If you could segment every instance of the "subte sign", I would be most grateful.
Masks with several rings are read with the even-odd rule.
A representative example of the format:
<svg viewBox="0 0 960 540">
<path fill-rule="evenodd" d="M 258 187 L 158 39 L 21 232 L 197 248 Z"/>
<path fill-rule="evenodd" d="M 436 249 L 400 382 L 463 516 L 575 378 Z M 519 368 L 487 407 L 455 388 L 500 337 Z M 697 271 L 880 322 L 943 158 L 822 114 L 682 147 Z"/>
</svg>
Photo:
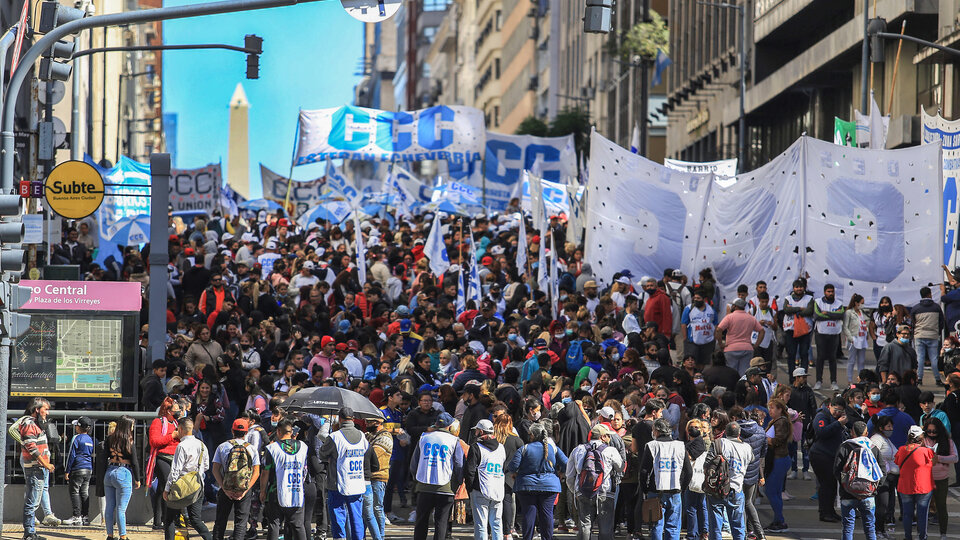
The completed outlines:
<svg viewBox="0 0 960 540">
<path fill-rule="evenodd" d="M 90 215 L 97 210 L 103 201 L 105 188 L 103 179 L 98 171 L 91 165 L 82 161 L 66 161 L 55 167 L 47 177 L 44 186 L 46 200 L 51 209 L 60 215 L 69 219 L 80 219 Z"/>
</svg>

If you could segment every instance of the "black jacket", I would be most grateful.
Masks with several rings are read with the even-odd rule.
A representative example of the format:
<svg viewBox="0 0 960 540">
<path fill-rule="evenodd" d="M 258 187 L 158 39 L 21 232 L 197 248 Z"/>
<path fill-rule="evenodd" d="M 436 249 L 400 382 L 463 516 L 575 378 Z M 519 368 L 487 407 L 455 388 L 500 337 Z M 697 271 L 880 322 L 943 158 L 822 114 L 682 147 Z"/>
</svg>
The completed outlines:
<svg viewBox="0 0 960 540">
<path fill-rule="evenodd" d="M 848 437 L 848 433 L 847 428 L 834 417 L 826 406 L 819 410 L 814 418 L 814 422 L 813 427 L 815 435 L 815 441 L 811 447 L 810 453 L 831 456 L 835 456 L 841 445 Z"/>
<path fill-rule="evenodd" d="M 141 403 L 147 411 L 151 411 L 156 410 L 161 404 L 166 396 L 162 381 L 152 371 L 142 379 L 140 383 L 141 391 Z"/>
<path fill-rule="evenodd" d="M 437 409 L 431 408 L 429 412 L 425 413 L 418 407 L 410 410 L 403 420 L 403 426 L 405 430 L 410 436 L 412 445 L 416 447 L 420 438 L 426 430 L 434 424 L 440 413 Z"/>
<path fill-rule="evenodd" d="M 795 386 L 791 386 L 791 396 L 787 405 L 798 412 L 805 414 L 804 426 L 808 425 L 812 422 L 818 408 L 815 394 L 811 387 L 806 383 L 799 387 Z"/>
<path fill-rule="evenodd" d="M 478 440 L 471 445 L 469 449 L 464 467 L 464 485 L 468 493 L 481 490 L 478 469 L 480 462 L 480 453 L 479 446 L 482 445 L 491 451 L 495 451 L 501 444 L 494 438 L 483 439 Z M 512 454 L 506 458 L 512 460 Z"/>
<path fill-rule="evenodd" d="M 467 408 L 461 420 L 460 428 L 460 438 L 469 444 L 472 444 L 474 440 L 473 429 L 480 420 L 488 418 L 489 414 L 487 406 L 481 401 L 467 407 Z"/>
<path fill-rule="evenodd" d="M 839 480 L 851 450 L 852 451 L 860 445 L 849 439 L 842 443 L 835 457 L 833 468 L 836 478 Z M 847 492 L 841 482 L 839 485 L 839 494 L 841 499 L 855 499 L 856 497 Z M 882 470 L 883 464 L 879 451 L 876 446 L 871 445 L 871 450 Z"/>
</svg>

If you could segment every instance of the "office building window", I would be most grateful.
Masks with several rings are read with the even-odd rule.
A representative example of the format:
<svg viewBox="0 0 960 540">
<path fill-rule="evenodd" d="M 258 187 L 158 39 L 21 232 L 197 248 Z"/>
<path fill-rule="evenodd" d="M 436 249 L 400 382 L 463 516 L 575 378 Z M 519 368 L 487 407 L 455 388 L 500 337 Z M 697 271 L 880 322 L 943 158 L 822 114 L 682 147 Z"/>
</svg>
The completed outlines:
<svg viewBox="0 0 960 540">
<path fill-rule="evenodd" d="M 449 4 L 449 0 L 423 0 L 423 11 L 442 11 L 446 10 Z"/>
</svg>

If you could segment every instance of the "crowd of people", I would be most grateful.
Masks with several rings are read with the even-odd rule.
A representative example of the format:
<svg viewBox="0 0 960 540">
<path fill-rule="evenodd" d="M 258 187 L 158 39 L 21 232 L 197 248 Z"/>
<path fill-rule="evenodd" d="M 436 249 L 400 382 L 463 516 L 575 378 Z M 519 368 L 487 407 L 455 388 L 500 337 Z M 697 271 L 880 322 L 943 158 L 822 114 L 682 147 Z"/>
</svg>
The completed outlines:
<svg viewBox="0 0 960 540">
<path fill-rule="evenodd" d="M 783 509 L 789 481 L 815 481 L 820 520 L 842 523 L 843 539 L 852 538 L 858 517 L 868 538 L 890 538 L 900 517 L 905 538 L 927 538 L 929 507 L 945 539 L 948 487 L 960 477 L 960 375 L 957 371 L 960 290 L 953 274 L 942 287 L 941 306 L 923 286 L 913 306 L 895 304 L 887 297 L 868 307 L 860 294 L 838 299 L 831 284 L 814 293 L 801 275 L 788 291 L 769 291 L 765 282 L 740 286 L 726 303 L 709 267 L 693 278 L 671 268 L 656 276 L 635 276 L 629 268 L 603 275 L 583 261 L 583 247 L 566 241 L 566 223 L 554 216 L 545 235 L 513 215 L 443 218 L 440 231 L 450 267 L 435 274 L 428 238 L 436 223 L 432 216 L 376 218 L 339 225 L 319 220 L 303 228 L 282 215 L 262 213 L 247 218 L 214 216 L 185 225 L 171 221 L 166 358 L 141 358 L 140 408 L 157 413 L 140 457 L 130 417 L 121 417 L 104 442 L 92 439 L 90 418 L 78 419 L 67 462 L 75 525 L 89 524 L 88 484 L 104 495 L 108 539 L 126 539 L 125 510 L 133 489 L 150 490 L 155 527 L 172 540 L 181 518 L 206 539 L 222 540 L 233 517 L 232 539 L 383 538 L 388 524 L 410 522 L 416 539 L 446 540 L 452 526 L 472 524 L 476 539 L 552 538 L 554 531 L 576 531 L 579 539 L 628 537 L 719 539 L 726 529 L 738 540 L 789 531 Z M 36 540 L 35 520 L 53 470 L 44 428 L 50 404 L 37 397 L 18 424 L 27 487 L 24 508 L 25 540 Z M 356 391 L 382 412 L 381 419 L 346 408 L 325 414 L 293 413 L 283 403 L 297 391 L 322 385 Z M 102 266 L 91 262 L 77 231 L 69 229 L 62 254 L 77 254 L 88 278 L 149 281 L 144 271 L 150 249 L 131 248 Z M 538 287 L 539 253 L 555 251 L 560 264 L 556 287 Z M 206 505 L 216 505 L 216 524 L 211 534 L 200 515 Z M 838 357 L 847 356 L 847 384 L 838 379 Z M 760 504 L 771 506 L 773 522 L 760 522 Z M 937 386 L 922 390 L 925 369 Z"/>
</svg>

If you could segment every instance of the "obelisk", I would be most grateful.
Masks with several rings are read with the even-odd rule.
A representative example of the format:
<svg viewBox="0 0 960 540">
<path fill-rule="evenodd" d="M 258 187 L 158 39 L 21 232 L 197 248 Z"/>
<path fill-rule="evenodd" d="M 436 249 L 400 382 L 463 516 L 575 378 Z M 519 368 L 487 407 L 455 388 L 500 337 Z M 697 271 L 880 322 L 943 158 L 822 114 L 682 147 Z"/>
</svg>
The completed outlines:
<svg viewBox="0 0 960 540">
<path fill-rule="evenodd" d="M 229 134 L 228 145 L 227 178 L 228 183 L 233 190 L 249 201 L 250 195 L 249 166 L 249 128 L 248 121 L 249 103 L 241 83 L 238 83 L 229 104 Z"/>
</svg>

